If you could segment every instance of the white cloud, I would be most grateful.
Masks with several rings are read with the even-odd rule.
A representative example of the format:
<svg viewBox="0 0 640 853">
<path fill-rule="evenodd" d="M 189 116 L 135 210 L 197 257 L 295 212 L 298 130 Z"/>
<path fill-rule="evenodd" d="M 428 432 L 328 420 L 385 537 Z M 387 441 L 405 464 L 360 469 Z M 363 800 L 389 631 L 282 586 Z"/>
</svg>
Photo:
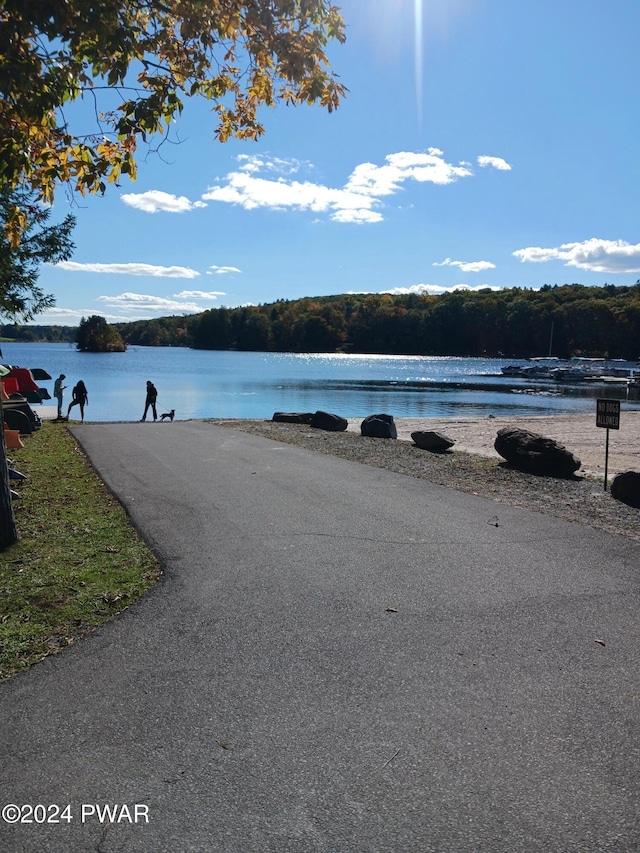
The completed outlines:
<svg viewBox="0 0 640 853">
<path fill-rule="evenodd" d="M 341 218 L 345 211 L 353 217 L 356 210 L 365 215 L 377 204 L 377 200 L 346 190 L 334 189 L 310 182 L 290 181 L 280 178 L 276 180 L 262 178 L 238 171 L 226 175 L 226 185 L 210 187 L 202 197 L 206 199 L 238 204 L 248 210 L 260 208 L 310 210 L 317 212 L 330 212 L 337 221 L 346 221 Z"/>
<path fill-rule="evenodd" d="M 175 293 L 173 299 L 153 295 L 127 292 L 114 296 L 98 296 L 97 301 L 102 304 L 97 308 L 72 309 L 55 306 L 41 313 L 32 321 L 31 325 L 59 325 L 78 326 L 81 319 L 97 314 L 103 317 L 109 322 L 127 322 L 133 319 L 151 319 L 156 316 L 165 316 L 173 314 L 199 313 L 204 309 L 193 300 L 215 301 L 218 297 L 227 295 L 221 292 L 194 291 Z M 102 306 L 108 306 L 106 312 Z"/>
<path fill-rule="evenodd" d="M 447 162 L 439 149 L 430 148 L 425 152 L 398 152 L 387 156 L 383 164 L 364 163 L 357 165 L 342 188 L 333 188 L 309 181 L 291 180 L 284 177 L 260 177 L 259 172 L 276 172 L 292 174 L 308 164 L 298 161 L 268 160 L 259 156 L 240 155 L 238 169 L 227 174 L 223 180 L 208 189 L 201 197 L 207 201 L 216 201 L 240 205 L 247 210 L 260 208 L 306 210 L 328 214 L 333 221 L 363 224 L 382 221 L 382 199 L 398 192 L 407 182 L 445 184 L 474 174 L 466 161 L 456 165 Z"/>
<path fill-rule="evenodd" d="M 511 165 L 502 158 L 484 155 L 482 155 L 477 157 L 477 162 L 479 166 L 484 167 L 490 166 L 498 170 L 510 170 L 512 169 Z"/>
<path fill-rule="evenodd" d="M 37 318 L 31 321 L 32 324 L 41 325 L 57 324 L 60 323 L 64 325 L 77 325 L 82 318 L 90 316 L 96 313 L 94 309 L 79 310 L 62 308 L 56 306 L 38 314 Z"/>
<path fill-rule="evenodd" d="M 495 264 L 487 261 L 466 262 L 460 261 L 455 261 L 447 258 L 442 262 L 433 264 L 433 266 L 456 266 L 465 272 L 478 272 L 495 268 Z"/>
<path fill-rule="evenodd" d="M 237 156 L 240 170 L 252 173 L 263 171 L 270 171 L 282 174 L 292 174 L 296 173 L 305 167 L 310 167 L 309 162 L 291 158 L 287 159 L 274 157 L 267 157 L 263 155 L 248 155 L 242 154 Z"/>
<path fill-rule="evenodd" d="M 451 183 L 461 177 L 472 176 L 472 171 L 465 165 L 455 165 L 447 163 L 439 149 L 430 148 L 425 152 L 399 152 L 386 156 L 384 165 L 380 166 L 370 163 L 360 164 L 355 168 L 344 188 L 376 197 L 393 194 L 398 191 L 403 183 L 409 180 L 420 182 L 429 182 L 442 185 Z"/>
<path fill-rule="evenodd" d="M 338 211 L 331 216 L 332 220 L 337 222 L 352 223 L 358 224 L 379 222 L 383 220 L 383 216 L 377 211 L 362 209 L 344 209 Z"/>
<path fill-rule="evenodd" d="M 95 307 L 80 310 L 63 308 L 56 306 L 41 313 L 27 325 L 53 325 L 78 326 L 82 318 L 87 318 L 97 313 L 109 322 L 125 322 L 131 320 L 130 316 L 106 313 L 102 311 L 96 311 Z"/>
<path fill-rule="evenodd" d="M 122 195 L 121 200 L 127 205 L 144 212 L 151 213 L 163 212 L 174 213 L 182 213 L 190 211 L 196 208 L 202 208 L 208 206 L 202 201 L 191 202 L 186 196 L 178 196 L 157 190 L 152 190 L 142 193 L 131 193 Z"/>
<path fill-rule="evenodd" d="M 170 278 L 196 278 L 201 274 L 194 269 L 178 266 L 165 267 L 140 263 L 80 263 L 69 261 L 64 261 L 53 265 L 66 271 L 117 274 L 121 274 L 137 276 L 165 277 Z"/>
<path fill-rule="evenodd" d="M 203 309 L 193 302 L 178 301 L 149 294 L 141 294 L 126 292 L 116 296 L 98 296 L 98 301 L 110 306 L 114 306 L 122 310 L 139 314 L 139 312 L 165 315 L 175 313 L 197 313 Z"/>
<path fill-rule="evenodd" d="M 545 249 L 537 247 L 529 247 L 527 248 L 518 250 L 512 253 L 515 257 L 519 257 L 522 262 L 527 262 L 540 263 L 552 260 L 558 260 L 562 255 L 558 249 Z"/>
<path fill-rule="evenodd" d="M 621 240 L 614 241 L 592 238 L 582 242 L 567 243 L 555 248 L 530 247 L 517 250 L 512 254 L 523 262 L 541 263 L 553 260 L 565 260 L 565 265 L 588 271 L 604 273 L 633 273 L 640 272 L 640 244 L 630 244 Z"/>
<path fill-rule="evenodd" d="M 220 275 L 231 273 L 239 273 L 242 271 L 236 267 L 230 266 L 225 266 L 211 265 L 209 269 L 206 274 L 209 275 L 215 274 Z"/>
<path fill-rule="evenodd" d="M 207 292 L 196 290 L 186 290 L 173 295 L 174 297 L 180 299 L 192 299 L 215 300 L 220 296 L 228 295 L 224 292 L 213 291 Z"/>
<path fill-rule="evenodd" d="M 441 295 L 447 293 L 458 291 L 470 291 L 475 292 L 487 289 L 494 291 L 499 291 L 504 288 L 497 286 L 492 286 L 484 284 L 471 286 L 465 283 L 461 283 L 450 287 L 445 287 L 440 285 L 426 284 L 419 284 L 407 287 L 398 287 L 380 292 L 395 295 L 403 295 L 418 294 Z"/>
</svg>

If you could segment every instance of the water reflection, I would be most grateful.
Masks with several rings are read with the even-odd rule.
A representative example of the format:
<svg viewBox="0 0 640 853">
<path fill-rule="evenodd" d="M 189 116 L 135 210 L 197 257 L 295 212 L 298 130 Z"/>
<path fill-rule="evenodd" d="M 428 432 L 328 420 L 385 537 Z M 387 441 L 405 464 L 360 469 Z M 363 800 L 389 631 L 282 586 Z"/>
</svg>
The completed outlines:
<svg viewBox="0 0 640 853">
<path fill-rule="evenodd" d="M 487 416 L 504 414 L 541 415 L 578 412 L 595 412 L 595 397 L 621 397 L 626 409 L 640 409 L 637 390 L 627 399 L 624 387 L 585 384 L 571 385 L 501 375 L 505 360 L 335 354 L 309 355 L 199 351 L 183 349 L 134 347 L 122 354 L 83 354 L 64 344 L 3 344 L 3 362 L 46 369 L 52 377 L 65 372 L 69 387 L 82 378 L 90 391 L 86 419 L 97 421 L 137 420 L 141 417 L 147 379 L 153 380 L 159 391 L 158 403 L 164 412 L 175 408 L 177 419 L 216 417 L 235 418 L 270 418 L 275 411 L 313 411 L 323 409 L 354 418 L 377 412 L 387 412 L 397 417 Z M 43 384 L 52 392 L 53 381 Z"/>
</svg>

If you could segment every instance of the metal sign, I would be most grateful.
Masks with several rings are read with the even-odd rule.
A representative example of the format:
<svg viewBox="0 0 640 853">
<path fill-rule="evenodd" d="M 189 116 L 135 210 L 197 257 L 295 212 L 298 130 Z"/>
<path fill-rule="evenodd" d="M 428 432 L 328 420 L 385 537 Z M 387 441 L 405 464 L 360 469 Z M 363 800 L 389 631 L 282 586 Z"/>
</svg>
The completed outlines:
<svg viewBox="0 0 640 853">
<path fill-rule="evenodd" d="M 609 447 L 609 429 L 619 429 L 620 423 L 620 400 L 615 400 L 597 398 L 596 426 L 606 428 L 605 466 L 604 477 L 604 490 L 607 490 L 608 469 Z"/>
<path fill-rule="evenodd" d="M 620 400 L 597 399 L 597 403 L 596 426 L 609 429 L 620 429 Z"/>
</svg>

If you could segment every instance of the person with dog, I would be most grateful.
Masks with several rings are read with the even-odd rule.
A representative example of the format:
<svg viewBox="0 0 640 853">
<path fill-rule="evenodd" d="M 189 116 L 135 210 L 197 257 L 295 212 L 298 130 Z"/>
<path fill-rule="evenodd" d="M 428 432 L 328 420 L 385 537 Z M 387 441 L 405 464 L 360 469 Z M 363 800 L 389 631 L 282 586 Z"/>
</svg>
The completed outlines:
<svg viewBox="0 0 640 853">
<path fill-rule="evenodd" d="M 68 407 L 67 416 L 67 420 L 69 417 L 69 413 L 74 406 L 79 405 L 80 409 L 82 423 L 84 420 L 84 409 L 88 404 L 88 393 L 84 383 L 81 379 L 74 387 L 72 390 L 72 401 Z"/>
<path fill-rule="evenodd" d="M 55 380 L 53 394 L 54 397 L 57 401 L 57 418 L 58 420 L 62 419 L 63 399 L 63 392 L 67 386 L 62 385 L 62 381 L 67 377 L 61 373 L 59 377 Z"/>
<path fill-rule="evenodd" d="M 146 421 L 147 412 L 150 407 L 152 411 L 154 423 L 157 419 L 157 413 L 156 404 L 158 392 L 155 386 L 151 381 L 147 381 L 146 386 L 146 395 L 144 412 L 141 421 Z"/>
</svg>

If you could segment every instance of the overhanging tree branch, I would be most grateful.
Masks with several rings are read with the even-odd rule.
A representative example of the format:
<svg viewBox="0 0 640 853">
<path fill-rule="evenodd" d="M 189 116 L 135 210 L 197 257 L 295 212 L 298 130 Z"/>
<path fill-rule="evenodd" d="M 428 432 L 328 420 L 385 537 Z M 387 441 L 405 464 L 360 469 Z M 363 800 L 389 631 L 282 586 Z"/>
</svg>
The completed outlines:
<svg viewBox="0 0 640 853">
<path fill-rule="evenodd" d="M 137 142 L 165 132 L 182 109 L 184 98 L 199 96 L 212 102 L 214 137 L 223 142 L 231 138 L 256 139 L 265 131 L 257 111 L 278 102 L 318 104 L 332 112 L 347 92 L 331 69 L 326 50 L 331 41 L 344 42 L 344 24 L 337 8 L 328 0 L 168 0 L 162 3 L 133 0 L 102 0 L 99 10 L 93 0 L 50 0 L 46 3 L 26 3 L 22 0 L 5 0 L 0 9 L 0 185 L 15 187 L 24 180 L 42 200 L 51 203 L 58 184 L 67 184 L 80 193 L 102 193 L 124 173 L 135 179 Z M 134 93 L 105 114 L 99 112 L 97 137 L 76 135 L 63 118 L 65 105 L 104 85 L 115 94 L 128 90 Z M 22 233 L 22 222 L 16 215 L 8 221 L 8 235 L 15 246 Z"/>
</svg>

